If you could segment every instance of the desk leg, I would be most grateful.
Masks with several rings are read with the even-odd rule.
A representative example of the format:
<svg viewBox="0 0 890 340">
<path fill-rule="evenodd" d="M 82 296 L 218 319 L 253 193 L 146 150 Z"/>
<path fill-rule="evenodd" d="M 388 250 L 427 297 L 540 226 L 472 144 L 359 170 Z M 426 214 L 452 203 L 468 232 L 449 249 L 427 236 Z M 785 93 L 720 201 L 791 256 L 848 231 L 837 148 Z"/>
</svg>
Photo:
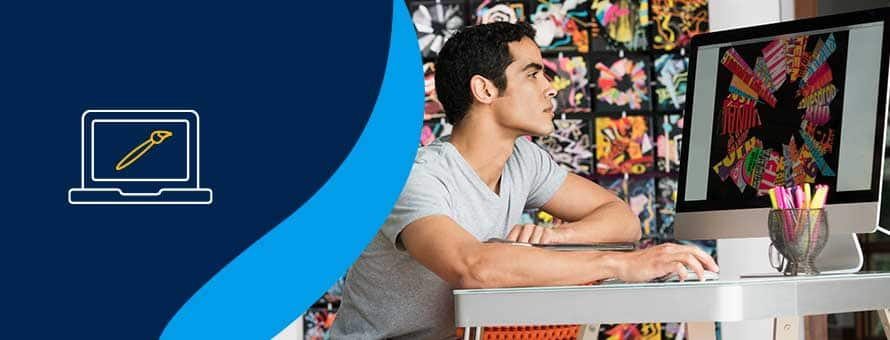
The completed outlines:
<svg viewBox="0 0 890 340">
<path fill-rule="evenodd" d="M 579 340 L 597 340 L 600 326 L 600 324 L 589 324 L 585 325 L 583 324 L 578 326 L 580 326 L 579 333 L 576 339 Z"/>
<path fill-rule="evenodd" d="M 775 318 L 773 338 L 775 340 L 798 340 L 800 335 L 799 336 L 800 317 L 794 316 L 789 316 L 785 317 Z"/>
<path fill-rule="evenodd" d="M 716 340 L 715 322 L 686 322 L 686 333 L 687 339 L 692 340 Z"/>
<path fill-rule="evenodd" d="M 482 338 L 483 327 L 479 326 L 480 327 L 472 327 L 468 326 L 463 328 L 463 340 L 470 340 L 471 338 L 471 334 L 473 334 L 473 339 L 477 340 L 481 340 Z"/>
<path fill-rule="evenodd" d="M 804 339 L 811 340 L 827 340 L 828 336 L 827 315 L 823 314 L 824 315 L 813 315 L 804 317 Z"/>
<path fill-rule="evenodd" d="M 878 314 L 882 323 L 883 329 L 885 336 L 888 340 L 890 340 L 890 309 L 881 309 L 883 310 L 878 310 L 876 311 Z"/>
</svg>

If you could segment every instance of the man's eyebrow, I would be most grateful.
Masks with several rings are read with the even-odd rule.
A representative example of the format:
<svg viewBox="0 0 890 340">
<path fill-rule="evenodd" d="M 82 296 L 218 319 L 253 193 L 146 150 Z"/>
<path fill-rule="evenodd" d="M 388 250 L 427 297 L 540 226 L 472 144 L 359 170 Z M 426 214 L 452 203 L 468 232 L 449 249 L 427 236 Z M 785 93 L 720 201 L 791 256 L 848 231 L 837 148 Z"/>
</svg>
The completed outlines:
<svg viewBox="0 0 890 340">
<path fill-rule="evenodd" d="M 532 63 L 527 64 L 522 70 L 523 72 L 531 69 L 532 70 L 539 71 L 543 69 L 543 65 L 540 65 L 542 64 L 532 62 Z"/>
</svg>

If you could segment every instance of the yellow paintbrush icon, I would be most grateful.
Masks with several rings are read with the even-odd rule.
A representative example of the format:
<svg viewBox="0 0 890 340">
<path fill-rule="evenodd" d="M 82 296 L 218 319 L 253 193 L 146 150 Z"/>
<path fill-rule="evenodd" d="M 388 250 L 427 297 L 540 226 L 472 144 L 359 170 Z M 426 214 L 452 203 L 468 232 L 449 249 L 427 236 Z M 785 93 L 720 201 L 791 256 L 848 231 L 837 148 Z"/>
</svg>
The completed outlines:
<svg viewBox="0 0 890 340">
<path fill-rule="evenodd" d="M 172 131 L 162 130 L 155 130 L 150 134 L 149 138 L 139 145 L 135 147 L 116 164 L 115 170 L 120 171 L 126 168 L 136 161 L 152 148 L 155 145 L 162 144 L 165 140 L 173 135 Z"/>
</svg>

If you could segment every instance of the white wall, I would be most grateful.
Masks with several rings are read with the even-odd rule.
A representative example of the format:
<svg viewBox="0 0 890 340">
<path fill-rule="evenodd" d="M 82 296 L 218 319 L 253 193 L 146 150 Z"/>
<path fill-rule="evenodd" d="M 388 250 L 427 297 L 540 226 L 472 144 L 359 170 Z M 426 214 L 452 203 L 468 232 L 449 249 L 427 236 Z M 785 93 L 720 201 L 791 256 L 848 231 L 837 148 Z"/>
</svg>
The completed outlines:
<svg viewBox="0 0 890 340">
<path fill-rule="evenodd" d="M 777 22 L 794 19 L 794 0 L 711 0 L 708 5 L 709 9 L 709 25 L 711 31 L 723 30 Z"/>
</svg>

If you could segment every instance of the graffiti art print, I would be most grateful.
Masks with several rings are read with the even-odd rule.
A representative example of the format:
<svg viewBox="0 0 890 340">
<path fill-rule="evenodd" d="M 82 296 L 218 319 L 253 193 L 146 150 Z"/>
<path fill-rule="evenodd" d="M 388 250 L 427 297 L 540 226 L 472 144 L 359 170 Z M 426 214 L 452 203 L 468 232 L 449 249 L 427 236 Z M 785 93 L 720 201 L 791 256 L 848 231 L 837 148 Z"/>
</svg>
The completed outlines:
<svg viewBox="0 0 890 340">
<path fill-rule="evenodd" d="M 836 32 L 774 39 L 770 41 L 721 48 L 717 74 L 715 112 L 711 146 L 707 196 L 709 200 L 748 199 L 765 195 L 769 189 L 779 185 L 792 185 L 817 182 L 835 187 L 844 94 L 848 31 Z"/>
<path fill-rule="evenodd" d="M 655 117 L 656 132 L 655 137 L 657 147 L 656 156 L 656 166 L 659 171 L 669 173 L 678 173 L 680 164 L 679 157 L 682 144 L 682 139 L 683 119 L 681 115 L 659 115 Z"/>
<path fill-rule="evenodd" d="M 653 87 L 653 91 L 655 95 L 655 106 L 656 110 L 664 112 L 671 111 L 681 111 L 685 106 L 686 89 L 689 58 L 678 54 L 664 54 L 657 57 L 654 62 L 654 72 L 652 76 L 655 83 Z"/>
<path fill-rule="evenodd" d="M 649 58 L 645 55 L 631 54 L 622 57 L 614 53 L 596 53 L 591 57 L 591 62 L 594 66 L 591 75 L 591 80 L 595 86 L 594 95 L 594 112 L 601 113 L 630 112 L 650 111 L 651 101 L 648 70 L 650 66 Z"/>
<path fill-rule="evenodd" d="M 649 46 L 647 34 L 649 23 L 648 0 L 592 0 L 590 8 L 596 22 L 600 28 L 599 36 L 606 38 L 610 43 L 610 47 L 621 50 L 636 51 L 646 50 Z"/>
<path fill-rule="evenodd" d="M 514 23 L 526 21 L 527 1 L 521 1 L 487 0 L 472 0 L 470 6 L 473 16 L 473 22 L 477 25 L 495 22 L 507 22 Z"/>
<path fill-rule="evenodd" d="M 447 40 L 459 30 L 467 25 L 466 16 L 466 3 L 463 1 L 409 1 L 412 19 L 417 33 L 418 42 L 421 50 L 421 55 L 425 58 L 435 58 L 444 45 Z"/>
<path fill-rule="evenodd" d="M 537 138 L 536 143 L 549 152 L 555 161 L 568 171 L 581 175 L 590 175 L 592 171 L 593 160 L 591 128 L 591 119 L 577 118 L 579 119 L 557 119 L 553 121 L 556 128 L 550 135 L 539 138 Z"/>
<path fill-rule="evenodd" d="M 420 141 L 420 146 L 425 146 L 431 143 L 441 137 L 450 136 L 453 126 L 444 119 L 438 119 L 424 122 L 421 132 Z"/>
<path fill-rule="evenodd" d="M 657 236 L 655 210 L 655 182 L 654 178 L 636 178 L 632 177 L 626 178 L 621 177 L 613 178 L 604 177 L 596 180 L 601 186 L 615 194 L 629 205 L 632 211 L 639 217 L 641 224 L 641 230 L 644 238 Z"/>
<path fill-rule="evenodd" d="M 551 80 L 551 84 L 557 91 L 557 95 L 556 100 L 557 106 L 555 111 L 559 113 L 568 113 L 591 112 L 590 92 L 588 78 L 588 69 L 587 62 L 583 55 L 573 54 L 569 54 L 560 52 L 556 57 L 547 57 L 543 60 L 546 73 Z"/>
<path fill-rule="evenodd" d="M 320 308 L 312 307 L 307 310 L 303 317 L 303 329 L 304 339 L 310 340 L 325 340 L 330 338 L 329 332 L 332 324 L 336 316 L 336 312 L 328 308 Z"/>
<path fill-rule="evenodd" d="M 435 66 L 433 62 L 423 63 L 424 77 L 424 91 L 425 95 L 424 100 L 424 121 L 444 117 L 444 109 L 441 103 L 438 99 L 435 88 Z"/>
<path fill-rule="evenodd" d="M 589 30 L 590 14 L 585 0 L 540 0 L 533 4 L 529 21 L 536 30 L 535 41 L 542 51 L 575 51 L 586 54 L 589 50 Z"/>
<path fill-rule="evenodd" d="M 596 20 L 592 20 L 589 24 L 590 41 L 589 46 L 589 50 L 595 52 L 608 51 L 612 51 L 615 49 L 607 36 L 607 32 L 598 24 Z"/>
<path fill-rule="evenodd" d="M 604 117 L 595 117 L 596 155 L 597 162 L 596 172 L 601 175 L 608 175 L 627 174 L 636 175 L 648 173 L 653 168 L 653 145 L 649 130 L 648 117 L 640 116 L 629 116 L 620 118 Z"/>
<path fill-rule="evenodd" d="M 687 46 L 693 36 L 708 31 L 708 0 L 650 0 L 651 9 L 652 49 L 668 51 Z"/>
<path fill-rule="evenodd" d="M 657 233 L 665 237 L 669 238 L 673 236 L 673 229 L 677 196 L 677 180 L 669 177 L 658 178 L 656 191 L 657 193 L 655 206 L 657 213 Z"/>
<path fill-rule="evenodd" d="M 599 339 L 612 340 L 672 340 L 681 338 L 667 337 L 662 328 L 662 323 L 642 323 L 640 324 L 606 324 L 600 325 L 600 330 Z"/>
</svg>

